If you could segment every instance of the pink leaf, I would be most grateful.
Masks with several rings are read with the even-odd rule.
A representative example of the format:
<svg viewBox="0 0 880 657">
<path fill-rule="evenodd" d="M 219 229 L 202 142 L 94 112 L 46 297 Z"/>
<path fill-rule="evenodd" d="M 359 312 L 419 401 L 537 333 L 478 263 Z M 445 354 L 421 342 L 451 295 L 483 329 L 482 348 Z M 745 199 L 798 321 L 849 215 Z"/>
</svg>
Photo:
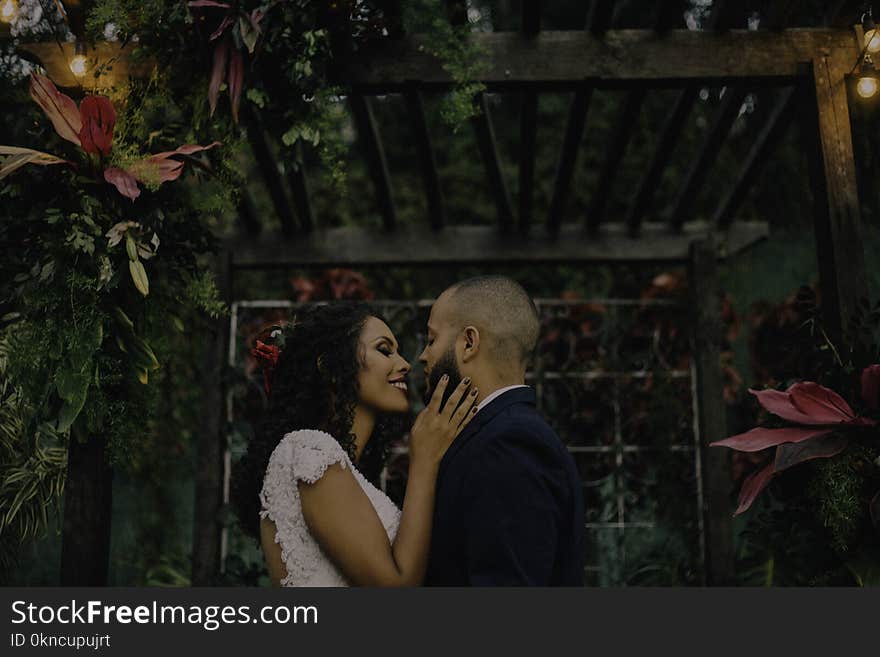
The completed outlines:
<svg viewBox="0 0 880 657">
<path fill-rule="evenodd" d="M 771 389 L 760 391 L 748 390 L 757 397 L 759 402 L 765 409 L 778 416 L 791 422 L 808 425 L 835 424 L 854 419 L 851 410 L 848 415 L 835 408 L 831 411 L 829 408 L 832 395 L 848 409 L 848 405 L 836 393 L 811 382 L 793 384 L 786 392 Z M 824 405 L 819 401 L 824 397 L 826 401 Z"/>
<path fill-rule="evenodd" d="M 770 482 L 773 476 L 775 466 L 771 463 L 763 469 L 752 474 L 745 480 L 740 491 L 739 498 L 739 505 L 734 514 L 735 517 L 746 511 L 757 497 Z"/>
<path fill-rule="evenodd" d="M 226 63 L 229 47 L 229 41 L 225 39 L 215 46 L 213 66 L 212 74 L 209 86 L 208 97 L 211 117 L 215 113 L 220 87 L 223 81 L 226 67 Z"/>
<path fill-rule="evenodd" d="M 774 463 L 775 472 L 779 472 L 810 459 L 829 458 L 837 455 L 847 447 L 849 441 L 845 436 L 833 434 L 798 443 L 786 443 L 777 447 Z"/>
<path fill-rule="evenodd" d="M 81 116 L 75 102 L 68 96 L 60 92 L 48 77 L 32 72 L 30 86 L 30 95 L 45 112 L 59 136 L 79 146 L 81 145 L 79 136 L 82 126 Z"/>
<path fill-rule="evenodd" d="M 42 165 L 42 166 L 65 163 L 70 164 L 70 162 L 56 156 L 40 151 L 25 148 L 0 145 L 0 156 L 5 156 L 5 158 L 0 164 L 0 181 L 18 169 L 28 164 Z"/>
<path fill-rule="evenodd" d="M 875 364 L 869 366 L 864 369 L 861 375 L 861 394 L 864 401 L 871 410 L 876 411 L 880 405 L 880 364 Z"/>
<path fill-rule="evenodd" d="M 83 124 L 79 135 L 82 147 L 86 152 L 107 155 L 111 152 L 113 135 L 116 119 L 116 112 L 111 102 L 103 96 L 88 96 L 81 102 L 80 109 Z"/>
<path fill-rule="evenodd" d="M 201 8 L 206 7 L 215 7 L 227 9 L 231 9 L 231 5 L 227 3 L 223 3 L 210 0 L 194 0 L 186 4 L 191 7 Z"/>
<path fill-rule="evenodd" d="M 836 392 L 817 383 L 807 381 L 794 384 L 788 390 L 793 406 L 798 410 L 822 423 L 827 424 L 850 421 L 855 419 L 855 414 L 847 402 Z"/>
<path fill-rule="evenodd" d="M 833 429 L 823 428 L 815 429 L 803 427 L 795 427 L 772 429 L 757 427 L 745 433 L 735 435 L 723 440 L 711 443 L 710 446 L 719 446 L 728 447 L 735 450 L 749 452 L 755 452 L 785 443 L 797 443 L 823 436 L 830 433 Z"/>
<path fill-rule="evenodd" d="M 230 16 L 225 16 L 221 22 L 212 34 L 210 35 L 209 40 L 213 41 L 220 37 L 226 30 L 229 27 L 234 23 L 234 18 Z"/>
<path fill-rule="evenodd" d="M 218 140 L 206 146 L 191 144 L 181 146 L 173 151 L 161 152 L 150 156 L 131 165 L 127 172 L 136 179 L 142 182 L 149 182 L 157 184 L 175 180 L 183 173 L 184 162 L 171 158 L 176 155 L 189 155 L 210 149 L 221 144 Z"/>
<path fill-rule="evenodd" d="M 115 167 L 106 169 L 103 176 L 107 182 L 115 186 L 119 193 L 133 201 L 141 194 L 135 178 L 130 172 Z"/>
<path fill-rule="evenodd" d="M 233 119 L 236 124 L 238 123 L 238 115 L 243 82 L 244 71 L 243 66 L 243 57 L 241 53 L 238 49 L 233 49 L 229 61 L 229 66 L 228 79 Z"/>
</svg>

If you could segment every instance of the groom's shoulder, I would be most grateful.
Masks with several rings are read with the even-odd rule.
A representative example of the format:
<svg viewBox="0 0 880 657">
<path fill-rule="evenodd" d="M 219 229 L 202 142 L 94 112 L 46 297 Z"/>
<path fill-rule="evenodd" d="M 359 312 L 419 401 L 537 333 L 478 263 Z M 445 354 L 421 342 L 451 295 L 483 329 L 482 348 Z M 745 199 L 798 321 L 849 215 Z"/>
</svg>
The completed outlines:
<svg viewBox="0 0 880 657">
<path fill-rule="evenodd" d="M 524 404 L 517 404 L 509 407 L 493 418 L 484 429 L 484 439 L 480 441 L 482 449 L 493 450 L 502 449 L 506 447 L 560 453 L 565 450 L 564 444 L 554 430 L 546 420 L 533 406 Z"/>
</svg>

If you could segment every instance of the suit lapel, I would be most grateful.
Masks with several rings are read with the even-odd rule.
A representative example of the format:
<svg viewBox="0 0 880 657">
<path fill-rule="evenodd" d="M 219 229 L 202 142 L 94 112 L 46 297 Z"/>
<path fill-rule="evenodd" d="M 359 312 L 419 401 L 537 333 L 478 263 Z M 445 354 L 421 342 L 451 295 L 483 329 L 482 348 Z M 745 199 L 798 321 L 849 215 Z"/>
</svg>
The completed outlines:
<svg viewBox="0 0 880 657">
<path fill-rule="evenodd" d="M 442 477 L 445 471 L 456 455 L 463 449 L 465 445 L 477 436 L 484 427 L 501 412 L 514 404 L 521 403 L 535 404 L 535 393 L 533 388 L 529 387 L 512 389 L 502 394 L 479 411 L 471 422 L 459 435 L 447 450 L 441 461 L 438 476 L 438 482 Z"/>
</svg>

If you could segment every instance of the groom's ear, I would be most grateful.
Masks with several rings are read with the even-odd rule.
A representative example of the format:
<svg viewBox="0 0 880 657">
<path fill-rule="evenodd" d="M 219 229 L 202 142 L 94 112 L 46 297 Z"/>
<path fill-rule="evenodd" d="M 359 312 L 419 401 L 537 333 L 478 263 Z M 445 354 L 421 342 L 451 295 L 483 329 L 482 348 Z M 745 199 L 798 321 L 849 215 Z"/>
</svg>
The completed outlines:
<svg viewBox="0 0 880 657">
<path fill-rule="evenodd" d="M 480 343 L 480 334 L 477 328 L 473 326 L 468 326 L 463 330 L 464 344 L 464 348 L 462 356 L 463 362 L 467 362 L 473 359 L 479 351 Z"/>
</svg>

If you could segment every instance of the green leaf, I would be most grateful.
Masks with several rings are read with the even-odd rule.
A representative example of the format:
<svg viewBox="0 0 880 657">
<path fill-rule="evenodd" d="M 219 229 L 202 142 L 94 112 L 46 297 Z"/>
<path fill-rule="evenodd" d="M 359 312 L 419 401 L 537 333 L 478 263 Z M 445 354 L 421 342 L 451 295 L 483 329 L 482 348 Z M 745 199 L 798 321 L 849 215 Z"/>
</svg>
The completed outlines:
<svg viewBox="0 0 880 657">
<path fill-rule="evenodd" d="M 56 376 L 56 388 L 61 399 L 67 402 L 72 402 L 82 397 L 84 397 L 89 384 L 89 376 L 87 372 L 92 368 L 89 367 L 84 370 L 60 370 Z"/>
<path fill-rule="evenodd" d="M 149 293 L 149 281 L 143 264 L 138 260 L 129 261 L 129 267 L 132 279 L 137 289 L 143 296 L 147 296 Z"/>
<path fill-rule="evenodd" d="M 134 325 L 132 321 L 121 308 L 115 306 L 111 309 L 117 321 L 128 331 L 134 332 Z"/>
<path fill-rule="evenodd" d="M 138 258 L 137 245 L 135 241 L 130 234 L 126 233 L 125 237 L 126 249 L 130 261 L 137 261 Z"/>
<path fill-rule="evenodd" d="M 84 405 L 85 401 L 85 395 L 71 402 L 65 402 L 59 415 L 57 432 L 66 432 L 72 425 L 78 416 Z"/>
</svg>

